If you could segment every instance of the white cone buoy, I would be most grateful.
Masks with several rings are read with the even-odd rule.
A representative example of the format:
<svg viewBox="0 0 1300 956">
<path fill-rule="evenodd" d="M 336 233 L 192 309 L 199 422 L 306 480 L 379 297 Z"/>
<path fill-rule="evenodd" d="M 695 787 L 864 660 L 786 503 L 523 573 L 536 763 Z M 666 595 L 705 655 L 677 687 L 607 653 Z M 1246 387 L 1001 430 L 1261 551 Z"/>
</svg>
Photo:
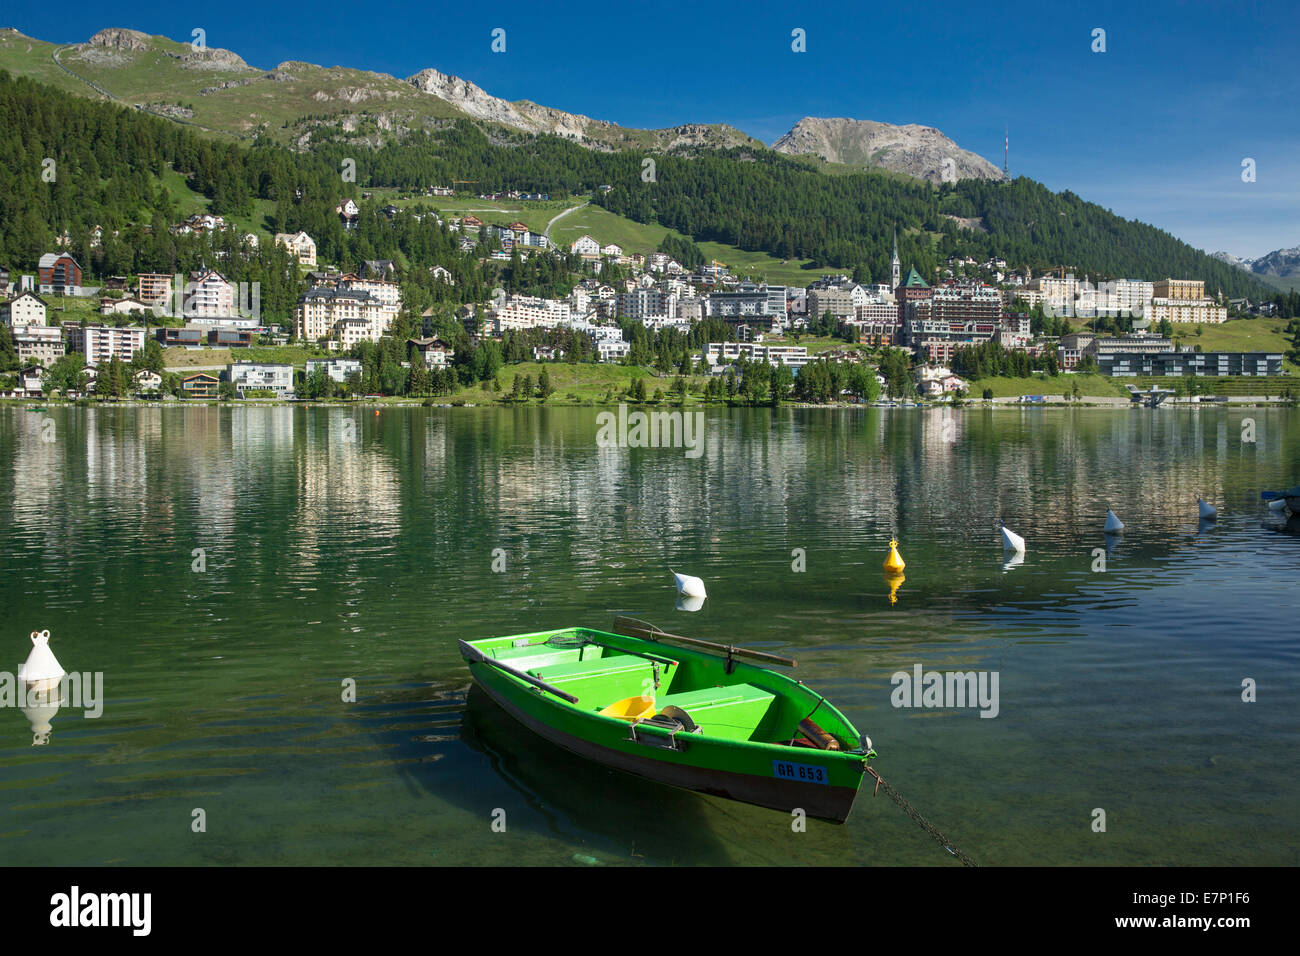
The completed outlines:
<svg viewBox="0 0 1300 956">
<path fill-rule="evenodd" d="M 1112 510 L 1108 508 L 1104 529 L 1105 533 L 1117 533 L 1124 530 L 1124 524 L 1115 514 Z"/>
<path fill-rule="evenodd" d="M 704 582 L 700 578 L 682 574 L 672 571 L 676 582 L 678 593 L 684 596 L 703 599 L 707 597 Z"/>
<path fill-rule="evenodd" d="M 1277 498 L 1268 501 L 1268 506 L 1270 510 L 1277 511 L 1284 511 L 1286 508 L 1286 498 Z"/>
<path fill-rule="evenodd" d="M 1205 520 L 1214 520 L 1218 517 L 1216 508 L 1208 503 L 1203 498 L 1197 497 L 1199 518 Z"/>
<path fill-rule="evenodd" d="M 1020 553 L 1025 552 L 1025 542 L 1022 537 L 1009 530 L 1006 526 L 999 522 L 1004 549 L 1008 549 Z"/>
<path fill-rule="evenodd" d="M 66 674 L 48 646 L 50 635 L 49 630 L 31 633 L 30 637 L 33 647 L 27 659 L 19 669 L 17 676 L 20 681 L 24 681 L 29 686 L 48 687 L 58 683 Z"/>
</svg>

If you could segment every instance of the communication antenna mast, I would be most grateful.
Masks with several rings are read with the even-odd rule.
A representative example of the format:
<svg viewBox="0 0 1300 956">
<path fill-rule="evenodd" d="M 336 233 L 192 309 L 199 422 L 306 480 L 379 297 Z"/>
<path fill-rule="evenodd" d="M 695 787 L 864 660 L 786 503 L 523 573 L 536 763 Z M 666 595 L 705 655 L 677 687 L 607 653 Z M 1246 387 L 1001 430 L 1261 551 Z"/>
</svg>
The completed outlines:
<svg viewBox="0 0 1300 956">
<path fill-rule="evenodd" d="M 1009 177 L 1009 125 L 1004 132 L 1004 176 Z"/>
</svg>

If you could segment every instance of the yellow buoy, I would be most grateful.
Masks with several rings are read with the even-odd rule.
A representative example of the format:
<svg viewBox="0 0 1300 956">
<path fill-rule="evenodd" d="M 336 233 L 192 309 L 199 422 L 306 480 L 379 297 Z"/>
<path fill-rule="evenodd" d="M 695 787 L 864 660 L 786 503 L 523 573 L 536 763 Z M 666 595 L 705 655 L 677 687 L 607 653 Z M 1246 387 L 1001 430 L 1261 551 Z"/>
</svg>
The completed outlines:
<svg viewBox="0 0 1300 956">
<path fill-rule="evenodd" d="M 897 549 L 897 541 L 891 538 L 890 545 L 890 552 L 884 563 L 883 567 L 886 572 L 893 573 L 898 573 L 904 570 L 905 564 Z"/>
</svg>

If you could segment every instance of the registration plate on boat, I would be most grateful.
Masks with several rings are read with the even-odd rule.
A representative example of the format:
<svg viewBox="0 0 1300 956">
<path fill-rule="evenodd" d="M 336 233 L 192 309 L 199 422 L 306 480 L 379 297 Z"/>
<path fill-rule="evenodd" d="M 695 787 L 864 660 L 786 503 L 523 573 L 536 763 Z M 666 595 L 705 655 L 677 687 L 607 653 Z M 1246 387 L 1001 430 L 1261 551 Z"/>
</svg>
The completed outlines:
<svg viewBox="0 0 1300 956">
<path fill-rule="evenodd" d="M 773 776 L 786 780 L 824 784 L 828 784 L 828 775 L 825 767 L 804 764 L 780 760 L 773 760 Z"/>
</svg>

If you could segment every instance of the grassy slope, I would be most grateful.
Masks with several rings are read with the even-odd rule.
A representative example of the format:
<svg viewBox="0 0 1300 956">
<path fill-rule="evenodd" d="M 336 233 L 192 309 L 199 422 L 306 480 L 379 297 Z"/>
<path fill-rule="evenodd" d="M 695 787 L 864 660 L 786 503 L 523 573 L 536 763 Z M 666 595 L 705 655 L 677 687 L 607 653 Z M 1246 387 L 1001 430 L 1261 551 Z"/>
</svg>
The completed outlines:
<svg viewBox="0 0 1300 956">
<path fill-rule="evenodd" d="M 556 392 L 551 401 L 564 401 L 571 392 L 581 401 L 602 401 L 609 390 L 614 389 L 616 402 L 635 378 L 646 378 L 647 395 L 652 396 L 657 389 L 662 389 L 667 396 L 676 376 L 672 374 L 657 377 L 654 373 L 643 368 L 608 364 L 569 364 L 562 362 L 544 363 L 527 362 L 504 367 L 498 376 L 505 393 L 509 393 L 515 376 L 529 376 L 535 385 L 542 369 L 546 369 Z M 490 403 L 498 400 L 500 396 L 479 387 L 459 391 L 445 400 L 463 401 L 476 404 Z M 687 376 L 687 382 L 693 384 L 703 384 L 708 380 L 702 376 Z"/>
<path fill-rule="evenodd" d="M 0 66 L 16 76 L 26 76 L 43 83 L 80 95 L 100 98 L 91 89 L 59 68 L 52 58 L 52 53 L 60 48 L 60 44 L 53 44 L 5 31 L 0 34 Z"/>
<path fill-rule="evenodd" d="M 1197 335 L 1194 328 L 1180 325 L 1174 327 L 1176 344 L 1186 346 L 1200 345 L 1203 351 L 1266 351 L 1287 353 L 1293 346 L 1285 330 L 1289 320 L 1276 318 L 1235 319 L 1218 325 L 1203 325 L 1201 334 Z M 1298 368 L 1292 366 L 1293 372 L 1300 372 Z"/>
<path fill-rule="evenodd" d="M 1025 395 L 1044 395 L 1051 399 L 1059 399 L 1067 389 L 1072 390 L 1075 383 L 1079 385 L 1081 397 L 1121 397 L 1127 395 L 1127 391 L 1116 380 L 1093 374 L 1051 376 L 1047 375 L 1024 378 L 992 377 L 971 382 L 970 398 L 980 398 L 985 388 L 991 389 L 995 398 L 1010 397 Z"/>
</svg>

